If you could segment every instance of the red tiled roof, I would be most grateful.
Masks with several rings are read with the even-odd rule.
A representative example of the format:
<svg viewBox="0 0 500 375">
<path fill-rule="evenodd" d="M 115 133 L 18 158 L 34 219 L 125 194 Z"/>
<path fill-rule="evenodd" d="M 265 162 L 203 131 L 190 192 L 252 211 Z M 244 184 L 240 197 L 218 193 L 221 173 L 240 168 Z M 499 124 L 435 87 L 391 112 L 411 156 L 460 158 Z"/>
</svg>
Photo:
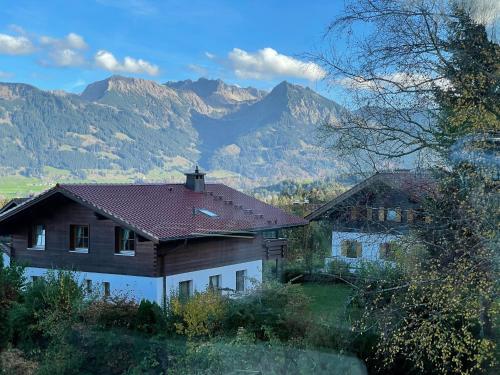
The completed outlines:
<svg viewBox="0 0 500 375">
<path fill-rule="evenodd" d="M 307 220 L 288 214 L 280 209 L 264 203 L 254 198 L 222 184 L 206 184 L 206 191 L 202 193 L 195 192 L 180 184 L 59 184 L 53 189 L 60 192 L 121 221 L 158 240 L 166 240 L 221 233 L 248 232 L 278 228 L 306 225 Z M 209 217 L 195 209 L 207 209 L 215 213 L 218 217 Z"/>
</svg>

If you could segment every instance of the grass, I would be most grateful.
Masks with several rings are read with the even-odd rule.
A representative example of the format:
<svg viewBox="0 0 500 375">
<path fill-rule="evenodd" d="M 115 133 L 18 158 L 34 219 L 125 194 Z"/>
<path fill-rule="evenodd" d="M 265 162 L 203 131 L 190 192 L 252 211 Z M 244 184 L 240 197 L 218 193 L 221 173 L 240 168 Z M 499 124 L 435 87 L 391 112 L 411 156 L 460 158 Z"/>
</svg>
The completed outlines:
<svg viewBox="0 0 500 375">
<path fill-rule="evenodd" d="M 312 319 L 319 321 L 331 322 L 332 324 L 349 325 L 348 314 L 352 311 L 346 307 L 352 292 L 352 288 L 344 284 L 330 284 L 309 283 L 301 285 L 307 295 L 311 298 L 311 306 Z"/>
</svg>

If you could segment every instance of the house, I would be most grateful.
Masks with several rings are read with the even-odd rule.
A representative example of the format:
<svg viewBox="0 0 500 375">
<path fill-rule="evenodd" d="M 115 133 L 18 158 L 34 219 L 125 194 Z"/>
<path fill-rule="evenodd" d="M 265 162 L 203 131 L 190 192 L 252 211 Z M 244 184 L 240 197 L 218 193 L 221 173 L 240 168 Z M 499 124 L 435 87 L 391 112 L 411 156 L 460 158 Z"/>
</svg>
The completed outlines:
<svg viewBox="0 0 500 375">
<path fill-rule="evenodd" d="M 280 229 L 306 225 L 306 221 L 222 184 L 205 183 L 205 175 L 197 170 L 193 173 L 187 173 L 185 184 L 61 184 L 7 211 L 0 215 L 0 236 L 7 236 L 9 240 L 0 245 L 5 257 L 27 264 L 26 275 L 32 279 L 41 276 L 51 269 L 72 269 L 89 289 L 98 287 L 106 294 L 125 294 L 137 300 L 145 299 L 164 304 L 170 293 L 177 292 L 184 296 L 209 287 L 242 291 L 250 287 L 252 280 L 261 281 L 263 261 L 272 260 L 278 267 L 286 250 L 287 242 L 278 236 Z"/>
<path fill-rule="evenodd" d="M 0 214 L 17 206 L 25 201 L 29 199 L 30 198 L 14 198 L 9 201 L 2 207 L 0 207 Z"/>
<path fill-rule="evenodd" d="M 307 220 L 327 220 L 332 226 L 332 249 L 331 256 L 325 260 L 327 264 L 333 259 L 339 259 L 351 264 L 353 268 L 362 260 L 375 261 L 387 261 L 393 259 L 396 241 L 418 223 L 428 221 L 422 207 L 422 200 L 434 191 L 435 185 L 429 173 L 421 171 L 397 170 L 378 173 L 364 180 L 306 216 Z"/>
</svg>

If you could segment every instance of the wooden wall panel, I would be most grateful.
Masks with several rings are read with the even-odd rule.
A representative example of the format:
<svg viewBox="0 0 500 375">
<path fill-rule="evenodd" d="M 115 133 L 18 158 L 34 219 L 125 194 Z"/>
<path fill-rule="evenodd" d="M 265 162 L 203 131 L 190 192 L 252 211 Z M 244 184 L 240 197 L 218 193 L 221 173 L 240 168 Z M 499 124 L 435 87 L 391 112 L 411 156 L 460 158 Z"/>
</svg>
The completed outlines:
<svg viewBox="0 0 500 375">
<path fill-rule="evenodd" d="M 35 209 L 28 215 L 24 216 L 11 225 L 13 242 L 14 256 L 17 261 L 33 267 L 52 268 L 61 268 L 82 271 L 150 276 L 156 276 L 155 262 L 156 256 L 154 243 L 150 241 L 137 241 L 135 256 L 125 256 L 115 255 L 115 222 L 105 219 L 99 219 L 92 210 L 72 201 L 59 199 L 57 202 L 43 210 Z M 70 224 L 82 224 L 89 225 L 90 239 L 88 254 L 70 252 Z M 44 224 L 46 228 L 46 243 L 45 250 L 27 250 L 28 244 L 28 232 L 30 227 L 36 224 Z"/>
<path fill-rule="evenodd" d="M 162 275 L 171 275 L 204 269 L 257 260 L 266 258 L 266 249 L 264 246 L 264 240 L 260 235 L 252 239 L 224 238 L 190 240 L 186 242 L 165 243 L 160 245 L 158 252 L 165 255 L 159 257 L 160 267 Z"/>
</svg>

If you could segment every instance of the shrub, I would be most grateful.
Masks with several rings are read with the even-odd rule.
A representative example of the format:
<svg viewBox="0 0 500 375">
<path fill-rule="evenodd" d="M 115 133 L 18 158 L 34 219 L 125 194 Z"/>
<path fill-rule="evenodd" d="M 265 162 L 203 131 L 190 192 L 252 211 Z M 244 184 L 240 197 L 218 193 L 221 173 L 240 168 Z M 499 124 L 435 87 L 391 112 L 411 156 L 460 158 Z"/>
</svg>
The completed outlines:
<svg viewBox="0 0 500 375">
<path fill-rule="evenodd" d="M 279 339 L 284 341 L 290 339 L 303 337 L 308 327 L 308 320 L 303 318 L 307 314 L 309 306 L 309 300 L 299 285 L 285 284 L 275 282 L 261 285 L 250 294 L 231 301 L 224 325 L 227 332 L 235 334 L 240 327 L 243 327 L 260 339 L 265 340 L 269 340 L 269 332 L 275 334 Z"/>
<path fill-rule="evenodd" d="M 0 336 L 0 350 L 6 345 L 9 337 L 8 333 L 10 330 L 9 318 L 8 318 L 10 309 L 15 305 L 15 302 L 19 300 L 21 295 L 21 289 L 24 283 L 23 268 L 14 264 L 9 267 L 3 267 L 3 259 L 0 253 L 0 332 L 2 333 Z"/>
<path fill-rule="evenodd" d="M 5 351 L 0 354 L 0 374 L 11 375 L 34 375 L 38 369 L 38 365 L 36 362 L 32 361 L 26 359 L 23 352 L 18 349 L 10 349 Z"/>
<path fill-rule="evenodd" d="M 218 293 L 210 290 L 196 294 L 183 303 L 178 297 L 173 297 L 170 303 L 171 313 L 180 317 L 182 321 L 174 324 L 178 334 L 184 334 L 189 337 L 202 336 L 212 336 L 221 329 L 223 319 L 226 312 L 226 298 L 222 296 Z"/>
<path fill-rule="evenodd" d="M 340 259 L 333 258 L 329 263 L 327 267 L 327 272 L 336 276 L 343 278 L 344 276 L 349 277 L 353 276 L 352 275 L 349 263 L 346 262 Z"/>
<path fill-rule="evenodd" d="M 42 278 L 28 284 L 20 302 L 13 307 L 9 314 L 10 328 L 9 332 L 10 336 L 16 343 L 30 345 L 34 343 L 41 343 L 42 339 L 55 338 L 61 338 L 69 326 L 78 319 L 83 306 L 83 288 L 76 280 L 73 273 L 66 271 L 49 272 Z"/>
<path fill-rule="evenodd" d="M 166 324 L 164 314 L 162 310 L 158 304 L 146 300 L 142 300 L 139 305 L 137 310 L 134 324 L 136 329 L 143 332 L 153 334 L 163 332 Z"/>
<path fill-rule="evenodd" d="M 104 300 L 102 299 L 93 301 L 86 309 L 83 314 L 84 321 L 90 324 L 94 324 L 104 328 L 124 328 L 133 329 L 137 322 L 138 306 L 136 302 L 126 297 L 117 296 L 113 296 Z"/>
</svg>

